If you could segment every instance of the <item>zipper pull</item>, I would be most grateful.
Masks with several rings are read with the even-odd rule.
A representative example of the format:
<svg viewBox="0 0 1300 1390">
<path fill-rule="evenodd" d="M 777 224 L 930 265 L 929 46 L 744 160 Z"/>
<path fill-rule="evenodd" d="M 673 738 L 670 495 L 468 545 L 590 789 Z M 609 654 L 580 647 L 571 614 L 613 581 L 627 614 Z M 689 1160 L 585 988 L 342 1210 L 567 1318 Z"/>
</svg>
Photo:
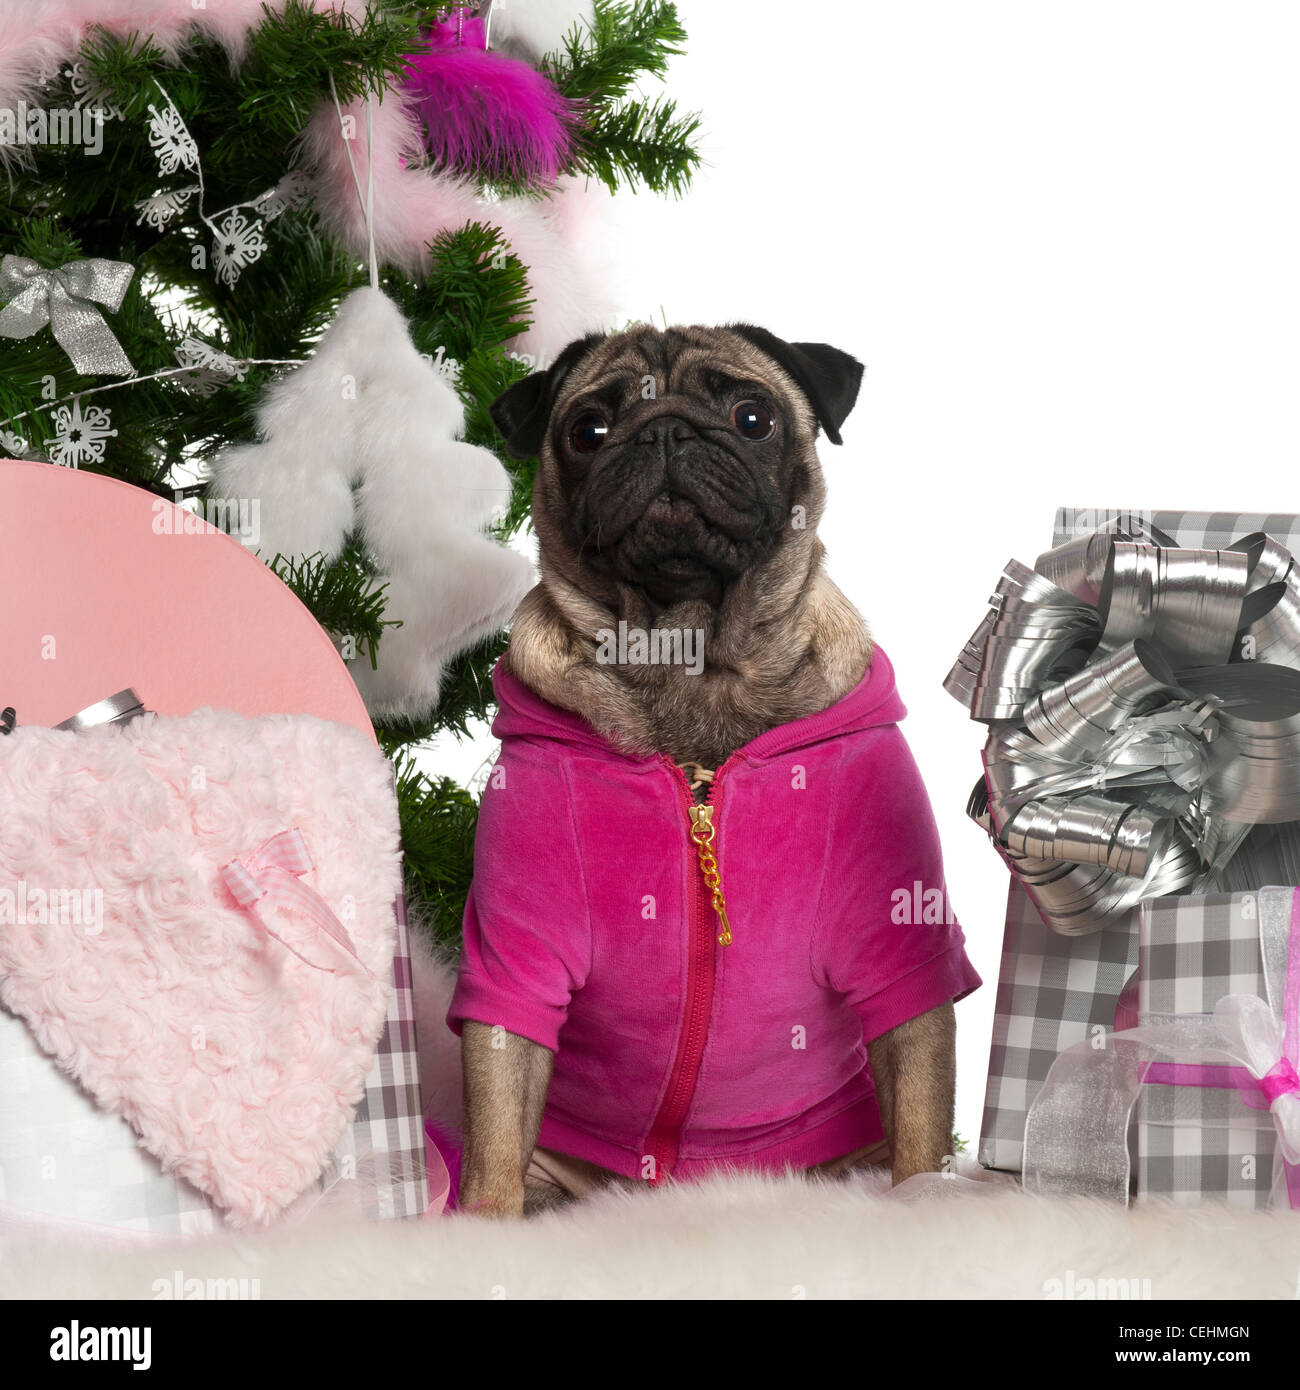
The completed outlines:
<svg viewBox="0 0 1300 1390">
<path fill-rule="evenodd" d="M 733 939 L 720 880 L 717 861 L 711 848 L 717 832 L 712 820 L 714 808 L 711 804 L 694 805 L 689 808 L 691 823 L 690 837 L 697 849 L 701 869 L 706 885 L 712 894 L 712 903 L 721 924 L 722 929 L 717 938 L 718 944 L 725 947 L 732 944 Z"/>
</svg>

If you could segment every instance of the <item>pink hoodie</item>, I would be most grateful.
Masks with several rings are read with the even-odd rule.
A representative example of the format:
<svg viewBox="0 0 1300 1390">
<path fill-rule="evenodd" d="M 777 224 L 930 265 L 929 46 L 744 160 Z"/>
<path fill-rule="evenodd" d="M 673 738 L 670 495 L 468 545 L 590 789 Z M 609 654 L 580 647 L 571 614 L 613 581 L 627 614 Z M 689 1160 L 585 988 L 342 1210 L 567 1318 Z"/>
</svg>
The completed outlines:
<svg viewBox="0 0 1300 1390">
<path fill-rule="evenodd" d="M 939 841 L 924 786 L 897 723 L 905 715 L 888 658 L 876 647 L 871 668 L 856 689 L 825 711 L 770 730 L 730 755 L 711 788 L 716 856 L 733 943 L 719 945 L 720 923 L 690 835 L 692 798 L 685 777 L 666 755 L 638 757 L 619 752 L 580 717 L 539 699 L 499 664 L 492 677 L 500 708 L 492 728 L 503 747 L 482 801 L 459 979 L 447 1017 L 454 1032 L 466 1018 L 504 1027 L 557 1053 L 538 1143 L 636 1178 L 694 1177 L 721 1163 L 743 1168 L 806 1168 L 884 1137 L 863 1043 L 979 985 L 946 902 Z"/>
</svg>

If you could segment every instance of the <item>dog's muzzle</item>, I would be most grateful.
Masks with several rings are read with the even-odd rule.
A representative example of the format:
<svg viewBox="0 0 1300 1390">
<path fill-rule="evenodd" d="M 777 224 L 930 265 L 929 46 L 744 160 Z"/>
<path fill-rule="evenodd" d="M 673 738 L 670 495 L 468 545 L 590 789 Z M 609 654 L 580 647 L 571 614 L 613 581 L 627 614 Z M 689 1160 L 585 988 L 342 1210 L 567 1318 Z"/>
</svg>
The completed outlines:
<svg viewBox="0 0 1300 1390">
<path fill-rule="evenodd" d="M 781 505 L 774 483 L 731 448 L 729 427 L 692 421 L 678 414 L 662 414 L 640 422 L 629 436 L 602 448 L 574 501 L 574 522 L 584 555 L 619 579 L 642 586 L 655 598 L 716 597 L 724 586 L 774 548 L 779 532 Z"/>
</svg>

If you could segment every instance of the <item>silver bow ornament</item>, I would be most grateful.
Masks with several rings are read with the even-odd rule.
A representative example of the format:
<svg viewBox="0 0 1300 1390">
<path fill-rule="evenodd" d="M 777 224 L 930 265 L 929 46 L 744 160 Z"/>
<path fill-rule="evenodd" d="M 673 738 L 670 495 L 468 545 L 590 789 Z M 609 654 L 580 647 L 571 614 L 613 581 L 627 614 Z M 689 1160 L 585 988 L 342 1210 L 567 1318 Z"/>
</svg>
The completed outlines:
<svg viewBox="0 0 1300 1390">
<path fill-rule="evenodd" d="M 0 336 L 18 340 L 30 337 L 47 325 L 81 375 L 131 376 L 135 371 L 97 305 L 116 313 L 120 307 L 135 271 L 133 265 L 96 258 L 70 262 L 59 269 L 48 269 L 25 257 L 6 254 L 0 262 L 0 299 L 7 301 L 0 313 Z"/>
<path fill-rule="evenodd" d="M 1264 533 L 1249 534 L 1223 550 L 1182 549 L 1153 527 L 1116 521 L 1040 556 L 1032 571 L 1013 559 L 1006 568 L 985 618 L 961 653 L 944 686 L 990 729 L 983 755 L 985 775 L 970 798 L 968 813 L 984 827 L 1050 929 L 1065 935 L 1088 934 L 1113 923 L 1147 897 L 1234 887 L 1233 868 L 1246 887 L 1258 871 L 1251 830 L 1268 825 L 1277 852 L 1300 857 L 1300 744 L 1300 571 L 1288 550 Z"/>
</svg>

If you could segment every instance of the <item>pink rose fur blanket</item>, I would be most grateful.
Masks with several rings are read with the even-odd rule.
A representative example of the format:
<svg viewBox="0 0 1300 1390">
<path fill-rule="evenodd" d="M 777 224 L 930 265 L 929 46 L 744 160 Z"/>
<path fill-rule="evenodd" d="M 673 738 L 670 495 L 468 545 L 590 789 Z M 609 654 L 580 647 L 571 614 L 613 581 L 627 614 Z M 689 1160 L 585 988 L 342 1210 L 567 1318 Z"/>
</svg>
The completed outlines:
<svg viewBox="0 0 1300 1390">
<path fill-rule="evenodd" d="M 80 733 L 25 727 L 0 740 L 0 1002 L 27 1022 L 41 1047 L 103 1107 L 124 1115 L 158 1159 L 224 1207 L 233 1226 L 267 1225 L 318 1178 L 359 1102 L 385 1016 L 396 936 L 394 902 L 401 885 L 398 817 L 389 763 L 358 730 L 306 716 L 244 717 L 206 709 L 179 719 L 149 716 Z M 365 969 L 301 913 L 257 904 L 267 923 L 313 964 L 298 958 L 234 902 L 219 872 L 232 859 L 246 860 L 270 838 L 294 827 L 302 833 L 313 867 L 301 877 L 343 922 Z"/>
</svg>

